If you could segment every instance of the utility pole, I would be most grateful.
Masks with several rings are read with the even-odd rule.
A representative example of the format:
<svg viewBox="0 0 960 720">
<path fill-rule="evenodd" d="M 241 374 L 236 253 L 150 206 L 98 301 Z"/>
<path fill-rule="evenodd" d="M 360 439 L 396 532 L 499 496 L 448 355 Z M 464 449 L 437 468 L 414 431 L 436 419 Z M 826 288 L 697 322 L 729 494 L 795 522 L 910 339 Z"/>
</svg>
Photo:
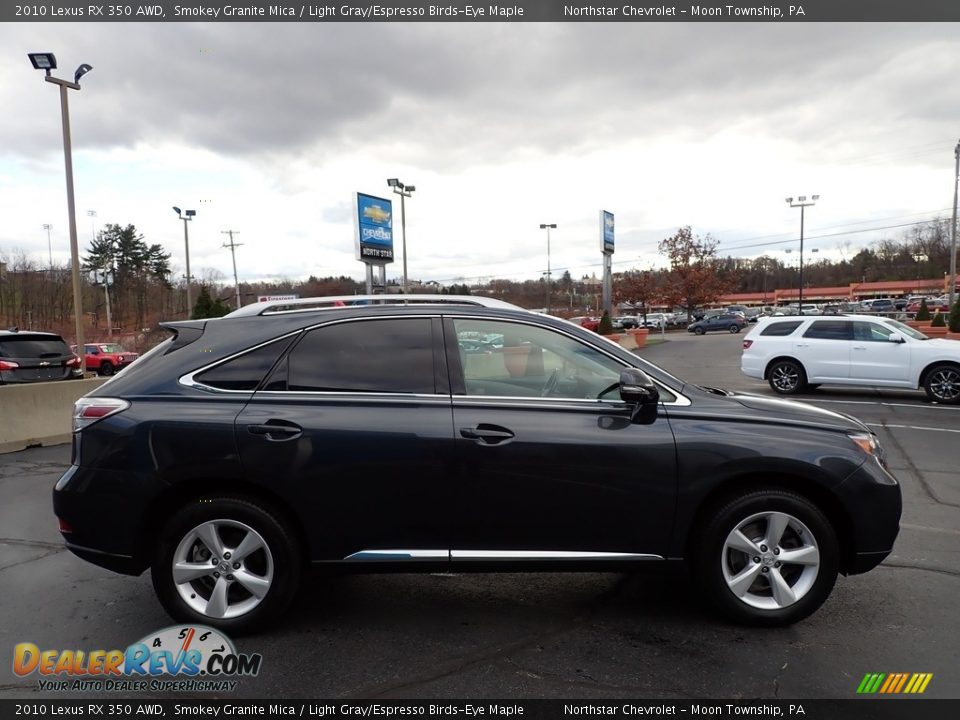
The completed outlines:
<svg viewBox="0 0 960 720">
<path fill-rule="evenodd" d="M 952 226 L 951 235 L 949 300 L 951 311 L 956 301 L 956 286 L 957 228 L 958 182 L 960 182 L 960 141 L 958 141 L 955 150 L 954 200 L 953 205 Z"/>
<path fill-rule="evenodd" d="M 233 239 L 234 234 L 239 234 L 238 231 L 229 230 L 225 231 L 221 231 L 221 234 L 228 234 L 231 242 L 222 244 L 222 247 L 229 248 L 231 252 L 233 264 L 233 272 L 235 281 L 236 305 L 236 309 L 241 308 L 241 303 L 238 276 L 237 273 L 235 255 L 235 248 L 243 245 L 241 244 L 235 243 Z"/>
<path fill-rule="evenodd" d="M 49 268 L 52 272 L 53 267 L 52 258 L 52 241 L 51 236 L 52 224 L 45 223 L 42 227 L 47 232 L 48 238 L 48 248 L 49 264 Z"/>
<path fill-rule="evenodd" d="M 785 199 L 790 207 L 798 207 L 801 209 L 800 242 L 799 279 L 798 314 L 802 316 L 803 296 L 803 263 L 804 241 L 804 215 L 805 207 L 814 205 L 820 197 L 819 195 L 813 195 L 809 202 L 807 196 L 798 196 L 796 203 L 792 197 Z"/>
</svg>

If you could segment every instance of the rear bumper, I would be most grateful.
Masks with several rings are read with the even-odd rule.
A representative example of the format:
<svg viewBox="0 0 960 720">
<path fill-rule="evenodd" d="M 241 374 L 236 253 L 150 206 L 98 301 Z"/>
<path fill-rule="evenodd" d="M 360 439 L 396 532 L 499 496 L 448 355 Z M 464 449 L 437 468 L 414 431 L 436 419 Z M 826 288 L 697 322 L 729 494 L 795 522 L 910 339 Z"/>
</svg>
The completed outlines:
<svg viewBox="0 0 960 720">
<path fill-rule="evenodd" d="M 741 370 L 744 375 L 751 378 L 762 380 L 764 379 L 764 369 L 762 361 L 758 358 L 755 358 L 744 355 L 741 358 Z"/>
<path fill-rule="evenodd" d="M 138 574 L 146 568 L 148 561 L 138 549 L 140 531 L 146 518 L 149 496 L 144 490 L 147 486 L 136 473 L 98 470 L 71 465 L 57 483 L 53 491 L 53 506 L 55 515 L 69 526 L 71 531 L 63 534 L 68 550 L 92 563 L 120 573 Z"/>
</svg>

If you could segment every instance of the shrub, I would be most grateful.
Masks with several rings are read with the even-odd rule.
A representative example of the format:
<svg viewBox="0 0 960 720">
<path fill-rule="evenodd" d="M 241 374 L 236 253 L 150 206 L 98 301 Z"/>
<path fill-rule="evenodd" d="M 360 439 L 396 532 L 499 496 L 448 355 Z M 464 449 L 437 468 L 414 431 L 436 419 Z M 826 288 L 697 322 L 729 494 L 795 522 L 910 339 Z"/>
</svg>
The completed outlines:
<svg viewBox="0 0 960 720">
<path fill-rule="evenodd" d="M 950 332 L 955 333 L 960 333 L 960 296 L 955 301 L 950 313 L 948 323 Z"/>
<path fill-rule="evenodd" d="M 597 332 L 602 335 L 609 335 L 613 333 L 613 326 L 608 311 L 605 310 L 600 321 Z"/>
<path fill-rule="evenodd" d="M 929 310 L 926 302 L 926 298 L 923 298 L 917 313 L 916 312 L 915 321 L 929 321 L 931 318 Z"/>
<path fill-rule="evenodd" d="M 931 327 L 946 327 L 946 322 L 941 312 L 938 310 L 931 323 Z"/>
</svg>

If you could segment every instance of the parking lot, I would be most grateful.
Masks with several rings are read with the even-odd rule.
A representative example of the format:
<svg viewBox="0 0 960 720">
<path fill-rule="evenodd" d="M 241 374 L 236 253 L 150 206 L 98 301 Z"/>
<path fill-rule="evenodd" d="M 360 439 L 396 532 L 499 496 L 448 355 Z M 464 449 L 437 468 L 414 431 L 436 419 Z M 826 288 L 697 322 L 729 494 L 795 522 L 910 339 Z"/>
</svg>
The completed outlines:
<svg viewBox="0 0 960 720">
<path fill-rule="evenodd" d="M 928 697 L 960 697 L 960 640 L 955 603 L 960 582 L 960 407 L 931 406 L 921 393 L 821 389 L 800 399 L 859 417 L 878 433 L 903 489 L 905 507 L 896 551 L 881 567 L 865 575 L 841 579 L 826 605 L 810 619 L 789 628 L 762 630 L 729 625 L 704 613 L 683 573 L 607 574 L 397 575 L 318 578 L 307 583 L 285 622 L 267 633 L 237 640 L 239 650 L 264 654 L 260 675 L 242 681 L 233 696 L 267 698 L 537 698 L 541 697 L 748 698 L 849 698 L 866 672 L 931 672 Z M 0 649 L 9 654 L 15 643 L 29 641 L 43 648 L 119 649 L 171 623 L 154 597 L 148 574 L 138 578 L 119 576 L 85 563 L 63 549 L 50 506 L 50 489 L 70 460 L 68 445 L 0 455 Z M 640 352 L 642 356 L 693 382 L 772 395 L 766 384 L 743 377 L 738 369 L 742 335 L 719 333 L 699 337 L 680 332 Z M 7 654 L 0 677 L 0 698 L 63 697 L 38 692 L 35 677 L 15 678 Z"/>
</svg>

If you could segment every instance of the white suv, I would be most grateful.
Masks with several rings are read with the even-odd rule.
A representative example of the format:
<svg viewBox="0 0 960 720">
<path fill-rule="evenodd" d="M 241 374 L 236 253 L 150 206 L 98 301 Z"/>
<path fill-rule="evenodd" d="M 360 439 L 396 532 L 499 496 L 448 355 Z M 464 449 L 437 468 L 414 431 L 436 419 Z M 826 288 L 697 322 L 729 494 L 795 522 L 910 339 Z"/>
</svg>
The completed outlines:
<svg viewBox="0 0 960 720">
<path fill-rule="evenodd" d="M 890 318 L 860 315 L 842 315 L 829 317 L 784 317 L 762 318 L 744 339 L 740 370 L 747 376 L 768 381 L 772 389 L 779 394 L 789 395 L 824 384 L 895 388 L 924 389 L 932 401 L 949 404 L 960 404 L 960 342 L 948 339 L 931 339 L 922 333 Z"/>
</svg>

